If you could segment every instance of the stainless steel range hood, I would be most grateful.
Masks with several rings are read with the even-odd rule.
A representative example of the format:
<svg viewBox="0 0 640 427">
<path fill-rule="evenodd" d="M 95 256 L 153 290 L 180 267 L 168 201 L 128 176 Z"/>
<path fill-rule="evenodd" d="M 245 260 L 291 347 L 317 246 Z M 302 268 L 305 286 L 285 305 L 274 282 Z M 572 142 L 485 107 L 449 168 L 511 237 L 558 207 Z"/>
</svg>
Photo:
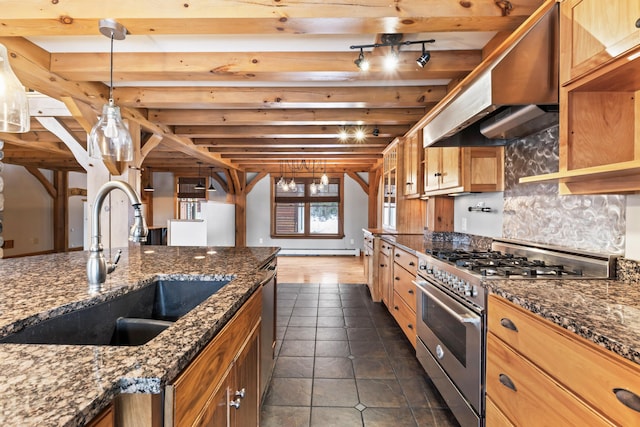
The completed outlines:
<svg viewBox="0 0 640 427">
<path fill-rule="evenodd" d="M 509 139 L 526 135 L 541 129 L 545 124 L 552 125 L 557 119 L 558 87 L 558 5 L 553 2 L 547 2 L 516 30 L 498 50 L 499 54 L 491 55 L 484 61 L 427 115 L 422 123 L 423 129 L 424 147 L 430 146 L 457 134 L 464 129 L 496 112 L 487 123 L 480 123 L 481 132 L 488 138 Z M 464 146 L 464 141 L 457 141 Z"/>
</svg>

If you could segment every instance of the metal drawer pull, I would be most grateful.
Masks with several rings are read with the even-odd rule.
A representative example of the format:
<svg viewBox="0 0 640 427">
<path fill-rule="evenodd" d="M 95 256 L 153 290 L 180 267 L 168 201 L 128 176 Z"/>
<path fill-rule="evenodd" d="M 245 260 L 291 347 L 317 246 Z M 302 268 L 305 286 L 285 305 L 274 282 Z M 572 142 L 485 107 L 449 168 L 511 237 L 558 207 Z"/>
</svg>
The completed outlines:
<svg viewBox="0 0 640 427">
<path fill-rule="evenodd" d="M 635 26 L 638 28 L 640 28 L 640 18 L 635 22 Z"/>
<path fill-rule="evenodd" d="M 396 253 L 395 256 L 396 257 L 400 257 L 401 256 L 400 253 Z"/>
<path fill-rule="evenodd" d="M 396 276 L 395 279 L 395 280 L 399 281 L 400 279 L 400 278 Z"/>
<path fill-rule="evenodd" d="M 411 288 L 410 290 L 409 288 L 408 293 L 413 295 L 414 293 L 414 292 Z"/>
<path fill-rule="evenodd" d="M 640 412 L 640 396 L 628 390 L 621 388 L 614 388 L 613 391 L 619 401 L 626 406 L 631 409 L 635 411 Z"/>
<path fill-rule="evenodd" d="M 408 324 L 408 328 L 412 330 L 413 330 L 413 325 L 412 324 Z"/>
<path fill-rule="evenodd" d="M 510 319 L 506 318 L 502 318 L 500 321 L 501 326 L 502 326 L 513 331 L 518 332 L 518 330 L 516 326 Z"/>
<path fill-rule="evenodd" d="M 242 399 L 246 396 L 246 390 L 247 389 L 243 388 L 240 390 L 235 392 L 235 397 Z"/>
<path fill-rule="evenodd" d="M 396 304 L 396 306 L 394 306 L 394 308 L 397 312 L 399 309 L 399 308 Z"/>
<path fill-rule="evenodd" d="M 241 405 L 241 400 L 239 397 L 236 399 L 231 401 L 229 404 L 230 407 L 235 407 L 233 408 L 239 409 Z"/>
<path fill-rule="evenodd" d="M 518 391 L 515 385 L 511 379 L 505 374 L 500 374 L 499 376 L 499 380 L 501 384 L 510 389 L 514 391 Z"/>
<path fill-rule="evenodd" d="M 409 261 L 409 266 L 415 266 L 415 264 L 412 260 L 410 263 Z"/>
</svg>

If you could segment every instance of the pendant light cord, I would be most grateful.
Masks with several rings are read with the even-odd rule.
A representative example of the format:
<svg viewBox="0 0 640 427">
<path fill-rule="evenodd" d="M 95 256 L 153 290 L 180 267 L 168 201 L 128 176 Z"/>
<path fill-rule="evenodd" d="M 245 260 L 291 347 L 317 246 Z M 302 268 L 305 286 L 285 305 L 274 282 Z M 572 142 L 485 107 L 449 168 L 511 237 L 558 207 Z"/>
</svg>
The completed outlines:
<svg viewBox="0 0 640 427">
<path fill-rule="evenodd" d="M 109 102 L 113 101 L 113 55 L 114 37 L 114 33 L 115 32 L 111 31 L 110 42 L 111 40 L 110 47 L 110 76 L 109 97 Z"/>
</svg>

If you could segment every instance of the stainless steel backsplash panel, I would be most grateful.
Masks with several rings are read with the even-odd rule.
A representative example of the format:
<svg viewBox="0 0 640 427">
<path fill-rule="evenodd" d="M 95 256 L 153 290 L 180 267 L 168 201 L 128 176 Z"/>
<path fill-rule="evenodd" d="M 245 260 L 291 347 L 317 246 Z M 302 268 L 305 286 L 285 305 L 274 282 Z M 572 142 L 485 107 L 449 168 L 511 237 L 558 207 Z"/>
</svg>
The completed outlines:
<svg viewBox="0 0 640 427">
<path fill-rule="evenodd" d="M 557 184 L 545 183 L 518 184 L 520 177 L 554 172 L 558 170 L 558 125 L 528 137 L 510 142 L 505 148 L 505 182 L 503 224 L 503 237 L 597 252 L 623 254 L 625 245 L 625 212 L 626 196 L 620 195 L 558 196 Z"/>
</svg>

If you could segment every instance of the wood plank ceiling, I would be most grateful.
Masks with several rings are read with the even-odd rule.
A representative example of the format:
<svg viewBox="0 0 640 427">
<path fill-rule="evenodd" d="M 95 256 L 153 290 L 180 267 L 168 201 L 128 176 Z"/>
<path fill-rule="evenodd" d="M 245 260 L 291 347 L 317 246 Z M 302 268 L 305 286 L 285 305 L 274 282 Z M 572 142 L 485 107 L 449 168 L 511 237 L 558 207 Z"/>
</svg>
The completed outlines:
<svg viewBox="0 0 640 427">
<path fill-rule="evenodd" d="M 543 0 L 331 0 L 259 0 L 248 2 L 240 0 L 139 0 L 133 3 L 127 0 L 66 0 L 56 1 L 1 1 L 0 42 L 8 48 L 13 69 L 26 87 L 64 103 L 61 108 L 48 108 L 41 97 L 35 97 L 31 132 L 22 135 L 0 134 L 5 143 L 5 163 L 56 170 L 82 170 L 68 147 L 70 138 L 86 148 L 86 135 L 108 97 L 109 69 L 109 40 L 97 31 L 100 18 L 114 18 L 130 31 L 126 39 L 114 43 L 114 98 L 135 130 L 140 129 L 143 160 L 142 166 L 183 175 L 193 175 L 198 163 L 216 170 L 278 171 L 284 159 L 319 159 L 328 171 L 368 171 L 380 164 L 383 149 L 397 137 L 405 134 L 454 84 L 475 68 L 489 48 L 494 47 L 539 7 Z M 387 33 L 401 33 L 404 40 L 436 39 L 427 46 L 433 56 L 423 69 L 414 62 L 421 52 L 420 44 L 401 46 L 399 68 L 393 74 L 383 71 L 382 58 L 388 48 L 364 49 L 371 59 L 372 69 L 365 74 L 353 64 L 359 52 L 348 48 L 352 45 L 376 43 Z M 363 128 L 366 138 L 362 141 L 339 141 L 338 132 Z M 48 117 L 55 117 L 63 132 L 52 130 Z"/>
</svg>

